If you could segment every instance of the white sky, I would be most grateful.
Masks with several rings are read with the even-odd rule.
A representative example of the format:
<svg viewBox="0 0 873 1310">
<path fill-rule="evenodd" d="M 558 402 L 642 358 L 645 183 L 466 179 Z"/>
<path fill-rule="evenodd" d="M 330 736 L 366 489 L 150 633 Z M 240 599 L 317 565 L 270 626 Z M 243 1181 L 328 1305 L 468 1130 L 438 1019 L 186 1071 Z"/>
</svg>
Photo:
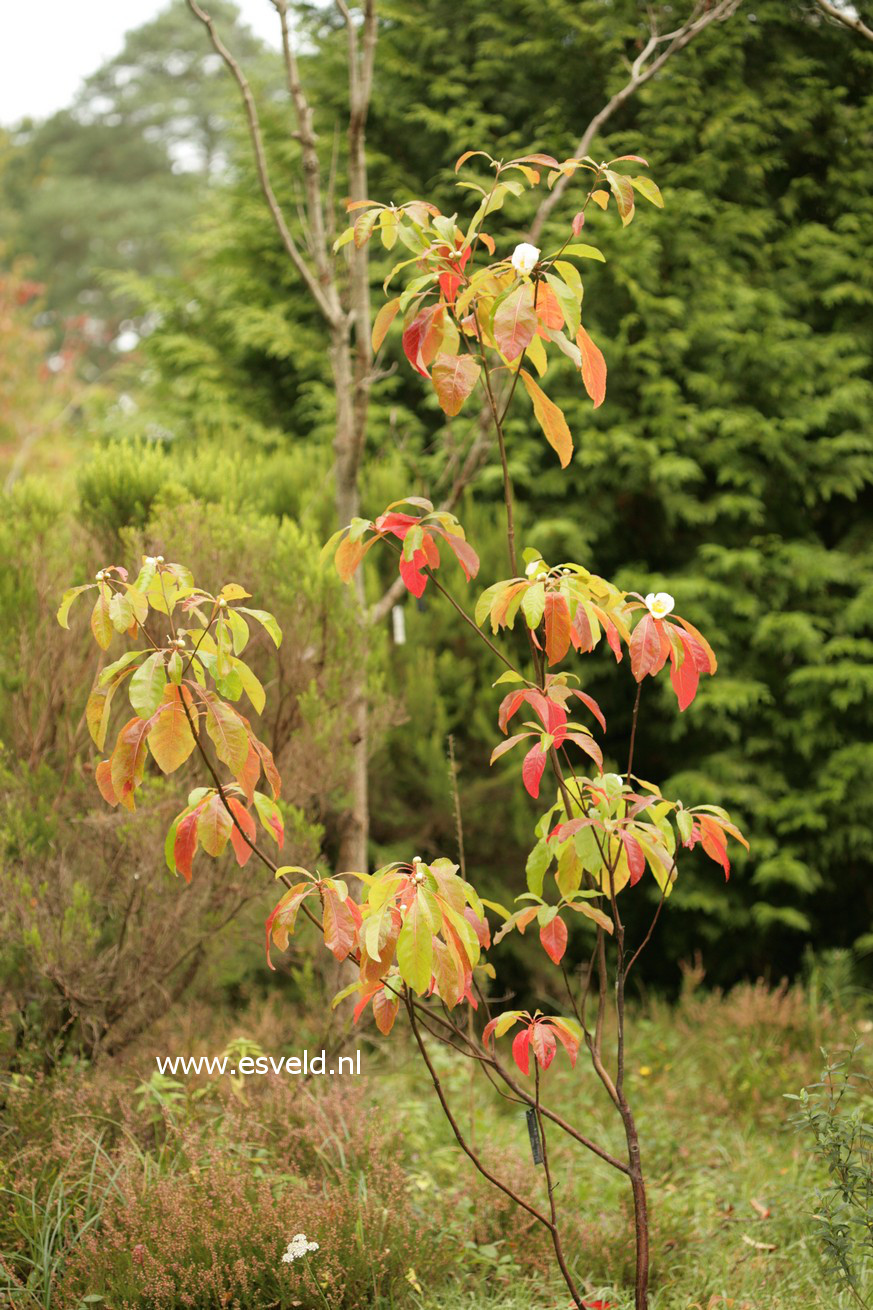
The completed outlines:
<svg viewBox="0 0 873 1310">
<path fill-rule="evenodd" d="M 167 0 L 0 0 L 0 124 L 8 125 L 25 116 L 43 117 L 68 104 L 83 79 L 122 49 L 124 33 L 148 21 L 166 7 Z M 277 16 L 270 0 L 236 0 L 244 21 L 263 38 L 276 45 Z"/>
</svg>

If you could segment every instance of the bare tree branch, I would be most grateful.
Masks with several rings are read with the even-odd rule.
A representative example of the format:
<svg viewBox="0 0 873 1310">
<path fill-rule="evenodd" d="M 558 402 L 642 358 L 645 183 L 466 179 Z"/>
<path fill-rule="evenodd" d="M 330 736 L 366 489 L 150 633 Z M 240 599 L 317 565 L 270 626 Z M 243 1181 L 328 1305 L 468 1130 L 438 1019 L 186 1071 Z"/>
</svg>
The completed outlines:
<svg viewBox="0 0 873 1310">
<path fill-rule="evenodd" d="M 342 314 L 338 298 L 323 287 L 303 256 L 289 229 L 281 207 L 277 200 L 270 181 L 257 109 L 249 83 L 239 64 L 222 41 L 209 14 L 194 0 L 186 0 L 191 11 L 206 28 L 214 49 L 224 62 L 237 84 L 242 98 L 248 123 L 260 185 L 275 225 L 288 255 L 326 321 L 333 327 Z"/>
<path fill-rule="evenodd" d="M 292 41 L 288 18 L 287 0 L 271 0 L 280 18 L 283 55 L 288 89 L 293 102 L 297 121 L 297 137 L 301 146 L 307 221 L 310 235 L 310 247 L 319 278 L 324 285 L 332 284 L 333 278 L 329 256 L 321 182 L 321 167 L 317 149 L 317 136 L 314 129 L 312 108 L 303 88 L 296 55 Z"/>
<path fill-rule="evenodd" d="M 589 154 L 594 139 L 619 108 L 624 104 L 662 68 L 668 60 L 714 22 L 728 20 L 744 2 L 741 0 L 698 0 L 690 16 L 682 26 L 668 33 L 658 34 L 653 20 L 648 40 L 631 66 L 630 75 L 624 86 L 612 96 L 590 121 L 581 136 L 573 153 L 575 157 L 582 158 Z M 531 225 L 528 240 L 535 243 L 552 211 L 569 183 L 569 179 L 563 175 L 542 201 Z"/>
<path fill-rule="evenodd" d="M 873 43 L 873 31 L 865 24 L 857 13 L 852 13 L 829 0 L 815 0 L 818 7 L 822 12 L 840 24 L 864 37 L 869 42 Z"/>
</svg>

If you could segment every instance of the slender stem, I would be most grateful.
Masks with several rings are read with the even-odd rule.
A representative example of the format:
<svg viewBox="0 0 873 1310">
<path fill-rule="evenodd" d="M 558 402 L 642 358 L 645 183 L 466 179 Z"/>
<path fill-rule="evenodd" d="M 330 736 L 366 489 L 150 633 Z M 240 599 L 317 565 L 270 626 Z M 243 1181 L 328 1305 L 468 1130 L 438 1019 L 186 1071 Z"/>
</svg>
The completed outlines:
<svg viewBox="0 0 873 1310">
<path fill-rule="evenodd" d="M 633 707 L 628 759 L 626 775 L 628 787 L 630 787 L 630 783 L 634 758 L 634 751 L 638 720 L 642 685 L 641 681 L 638 683 Z"/>
<path fill-rule="evenodd" d="M 304 1255 L 304 1267 L 312 1280 L 319 1294 L 320 1299 L 326 1310 L 331 1310 L 330 1304 L 326 1296 L 319 1280 L 315 1272 L 312 1268 L 308 1255 Z"/>
<path fill-rule="evenodd" d="M 406 1002 L 411 1026 L 421 1055 L 431 1077 L 435 1091 L 448 1121 L 460 1146 L 483 1176 L 529 1214 L 551 1231 L 552 1225 L 548 1217 L 526 1201 L 507 1184 L 503 1182 L 488 1170 L 476 1152 L 468 1144 L 452 1112 L 443 1089 L 424 1042 L 416 1019 L 415 1008 L 407 993 Z"/>
<path fill-rule="evenodd" d="M 535 1092 L 535 1111 L 541 1143 L 551 1222 L 551 1234 L 557 1262 L 573 1299 L 574 1305 L 582 1310 L 583 1303 L 567 1266 L 559 1230 L 555 1194 L 555 1185 L 553 1181 L 549 1163 L 546 1131 L 540 1107 L 540 1082 L 539 1063 L 534 1056 Z"/>
</svg>

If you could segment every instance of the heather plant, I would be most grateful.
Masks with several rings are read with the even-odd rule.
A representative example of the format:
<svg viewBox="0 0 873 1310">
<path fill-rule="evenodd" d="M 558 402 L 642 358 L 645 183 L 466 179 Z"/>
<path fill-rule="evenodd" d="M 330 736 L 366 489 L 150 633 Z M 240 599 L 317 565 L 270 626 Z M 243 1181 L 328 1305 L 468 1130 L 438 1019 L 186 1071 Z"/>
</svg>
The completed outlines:
<svg viewBox="0 0 873 1310">
<path fill-rule="evenodd" d="M 340 868 L 334 875 L 282 863 L 281 780 L 273 755 L 248 716 L 265 711 L 266 689 L 246 658 L 253 628 L 280 645 L 279 624 L 235 581 L 212 593 L 196 583 L 188 566 L 147 554 L 135 576 L 115 563 L 65 594 L 57 618 L 66 627 L 73 602 L 89 595 L 91 632 L 103 652 L 123 633 L 136 643 L 100 671 L 85 712 L 97 748 L 107 744 L 113 704 L 126 693 L 132 710 L 94 774 L 107 803 L 134 811 L 150 756 L 162 773 L 172 774 L 196 752 L 206 775 L 169 827 L 165 853 L 169 869 L 191 883 L 198 852 L 217 858 L 229 847 L 241 868 L 255 855 L 287 888 L 266 921 L 267 952 L 286 949 L 301 915 L 316 927 L 337 961 L 352 961 L 358 972 L 333 1001 L 355 997 L 355 1020 L 368 1008 L 386 1037 L 402 1012 L 458 1145 L 482 1176 L 547 1233 L 574 1306 L 584 1306 L 558 1205 L 555 1134 L 563 1134 L 628 1179 L 633 1205 L 636 1310 L 648 1305 L 649 1227 L 641 1148 L 626 1081 L 626 986 L 676 882 L 681 851 L 698 846 L 729 877 L 728 838 L 746 842 L 725 811 L 713 803 L 688 808 L 636 772 L 635 743 L 643 683 L 667 668 L 680 713 L 694 701 L 701 677 L 716 673 L 716 656 L 707 641 L 666 592 L 625 592 L 576 561 L 547 562 L 535 547 L 519 551 L 507 450 L 507 416 L 523 395 L 562 468 L 573 456 L 573 439 L 564 415 L 541 384 L 555 360 L 568 359 L 596 408 L 606 399 L 606 360 L 582 324 L 583 265 L 604 256 L 582 236 L 590 207 L 630 224 L 638 196 L 660 208 L 662 197 L 636 154 L 605 162 L 532 153 L 505 161 L 467 150 L 455 170 L 475 160 L 476 174 L 459 182 L 478 206 L 466 222 L 422 199 L 387 205 L 351 200 L 352 223 L 335 245 L 360 250 L 377 234 L 386 249 L 404 251 L 384 284 L 403 273 L 407 285 L 379 310 L 372 329 L 374 354 L 399 317 L 405 356 L 453 419 L 477 391 L 490 415 L 503 485 L 509 577 L 487 585 L 470 615 L 441 582 L 437 571 L 452 558 L 469 583 L 479 572 L 479 560 L 455 514 L 409 494 L 372 520 L 356 517 L 327 543 L 341 578 L 350 582 L 373 547 L 395 552 L 401 585 L 418 598 L 430 586 L 444 597 L 499 663 L 497 725 L 504 738 L 492 751 L 491 763 L 519 747 L 521 784 L 544 808 L 526 867 L 527 889 L 512 908 L 481 896 L 452 859 L 409 855 L 375 870 Z M 443 1042 L 470 1059 L 492 1086 L 525 1106 L 534 1162 L 543 1171 L 542 1197 L 525 1195 L 479 1152 L 462 1127 L 434 1060 L 433 1042 Z M 534 927 L 567 992 L 566 1012 L 492 1011 L 487 992 L 497 975 L 490 951 L 509 933 Z M 574 1068 L 583 1045 L 621 1124 L 626 1147 L 620 1157 L 587 1134 L 582 1107 L 571 1121 L 552 1107 L 547 1073 L 560 1047 Z M 567 660 L 600 649 L 630 670 L 634 701 L 625 771 L 603 769 L 604 715 Z M 546 252 L 526 242 L 499 253 L 494 220 L 507 201 L 543 183 L 580 188 L 557 249 Z M 646 875 L 660 891 L 652 921 L 640 941 L 627 939 L 622 905 Z M 580 979 L 570 978 L 564 959 L 573 922 L 588 934 L 590 961 Z M 463 1004 L 485 1014 L 482 1030 L 454 1016 Z M 604 1046 L 609 1007 L 614 1008 L 615 1053 Z M 502 1040 L 511 1034 L 511 1066 L 502 1056 Z M 547 768 L 553 792 L 541 795 Z"/>
<path fill-rule="evenodd" d="M 82 712 L 94 675 L 90 652 L 80 650 L 54 622 L 57 594 L 72 569 L 79 578 L 90 575 L 107 539 L 118 541 L 96 514 L 96 541 L 90 511 L 69 505 L 41 480 L 22 480 L 6 500 L 0 554 L 6 560 L 0 590 L 0 1069 L 28 1073 L 85 1055 L 93 1059 L 119 1050 L 187 994 L 207 970 L 210 987 L 235 986 L 252 968 L 251 956 L 230 941 L 230 925 L 236 918 L 249 925 L 232 942 L 248 941 L 258 920 L 257 885 L 225 857 L 180 898 L 167 878 L 162 854 L 167 824 L 178 808 L 176 793 L 179 778 L 152 777 L 141 794 L 135 824 L 122 807 L 110 815 L 95 789 L 88 727 Z M 246 653 L 256 676 L 272 680 L 270 714 L 263 730 L 295 803 L 284 802 L 285 859 L 309 864 L 334 836 L 336 814 L 345 801 L 345 717 L 338 691 L 360 651 L 345 607 L 338 603 L 343 586 L 318 564 L 319 540 L 292 522 L 203 502 L 209 488 L 186 485 L 170 506 L 149 504 L 147 522 L 125 529 L 127 549 L 141 549 L 141 539 L 167 554 L 183 542 L 190 562 L 214 575 L 232 560 L 244 578 L 267 567 L 272 604 L 288 635 L 276 659 L 274 645 L 265 632 Z M 381 710 L 374 677 L 374 733 L 388 706 Z"/>
<path fill-rule="evenodd" d="M 873 1251 L 873 1124 L 871 1120 L 871 1078 L 857 1066 L 856 1049 L 838 1058 L 828 1058 L 819 1082 L 803 1088 L 798 1096 L 788 1097 L 798 1103 L 793 1126 L 812 1142 L 816 1157 L 827 1172 L 827 1181 L 814 1190 L 814 1218 L 824 1266 L 859 1306 L 870 1307 L 872 1294 L 870 1274 Z"/>
</svg>

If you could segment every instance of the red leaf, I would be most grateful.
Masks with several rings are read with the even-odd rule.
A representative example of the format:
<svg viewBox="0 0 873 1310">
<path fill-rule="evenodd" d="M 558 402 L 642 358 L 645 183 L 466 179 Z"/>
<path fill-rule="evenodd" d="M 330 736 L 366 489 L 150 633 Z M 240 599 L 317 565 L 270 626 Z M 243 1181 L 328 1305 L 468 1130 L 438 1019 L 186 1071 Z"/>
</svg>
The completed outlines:
<svg viewBox="0 0 873 1310">
<path fill-rule="evenodd" d="M 598 768 L 602 770 L 602 751 L 596 742 L 588 734 L 573 732 L 569 732 L 564 735 L 562 739 L 574 742 L 578 746 L 597 764 Z"/>
<path fill-rule="evenodd" d="M 572 229 L 573 235 L 578 237 L 580 234 L 584 225 L 585 219 L 585 213 L 580 211 L 574 217 L 572 221 Z"/>
<path fill-rule="evenodd" d="M 547 1069 L 554 1058 L 556 1051 L 556 1040 L 554 1031 L 551 1027 L 536 1021 L 532 1026 L 531 1037 L 531 1042 L 536 1060 L 542 1069 Z"/>
<path fill-rule="evenodd" d="M 422 571 L 426 565 L 427 561 L 423 550 L 416 550 L 411 561 L 401 559 L 399 563 L 399 571 L 404 584 L 409 591 L 418 598 L 422 595 L 427 585 L 427 575 Z"/>
<path fill-rule="evenodd" d="M 565 657 L 570 645 L 570 617 L 569 608 L 565 597 L 558 592 L 547 592 L 545 599 L 545 632 L 548 663 L 552 665 Z"/>
<path fill-rule="evenodd" d="M 570 1059 L 571 1067 L 575 1067 L 580 1043 L 578 1038 L 572 1028 L 556 1017 L 545 1021 L 553 1027 L 555 1034 L 566 1050 Z"/>
<path fill-rule="evenodd" d="M 260 756 L 250 740 L 247 758 L 243 767 L 236 779 L 250 804 L 254 801 L 254 790 L 260 777 L 261 767 Z"/>
<path fill-rule="evenodd" d="M 669 640 L 663 631 L 662 622 L 647 612 L 643 616 L 635 628 L 630 641 L 631 668 L 634 677 L 639 683 L 650 673 L 653 677 L 663 667 L 670 650 Z"/>
<path fill-rule="evenodd" d="M 563 728 L 567 721 L 567 713 L 565 708 L 538 691 L 530 690 L 523 693 L 526 700 L 534 710 L 548 732 L 554 733 Z"/>
<path fill-rule="evenodd" d="M 181 819 L 177 827 L 173 851 L 173 859 L 177 869 L 185 879 L 188 884 L 192 881 L 192 863 L 197 844 L 197 827 L 200 811 L 197 809 Z"/>
<path fill-rule="evenodd" d="M 585 388 L 592 401 L 595 409 L 604 402 L 606 391 L 607 367 L 603 354 L 593 341 L 581 324 L 575 339 L 582 356 L 582 377 Z"/>
<path fill-rule="evenodd" d="M 522 770 L 522 777 L 525 788 L 534 799 L 538 798 L 540 784 L 545 767 L 546 754 L 539 745 L 535 745 L 528 752 L 524 759 Z"/>
<path fill-rule="evenodd" d="M 717 669 L 717 661 L 711 646 L 697 629 L 687 621 L 676 616 L 676 621 L 692 639 L 695 644 L 695 654 L 697 666 L 700 672 L 715 673 Z"/>
<path fill-rule="evenodd" d="M 229 806 L 241 828 L 254 842 L 256 838 L 256 825 L 253 817 L 247 809 L 235 798 L 229 798 Z M 231 831 L 231 842 L 238 866 L 242 867 L 246 864 L 253 853 L 252 848 L 244 839 L 235 824 Z"/>
<path fill-rule="evenodd" d="M 513 1059 L 520 1071 L 525 1075 L 529 1075 L 529 1050 L 531 1034 L 529 1028 L 518 1032 L 513 1040 L 512 1049 Z"/>
<path fill-rule="evenodd" d="M 695 698 L 699 683 L 699 672 L 692 649 L 685 634 L 674 628 L 679 633 L 684 651 L 684 658 L 680 666 L 677 662 L 676 654 L 671 645 L 671 662 L 670 681 L 676 695 L 680 712 L 684 711 Z"/>
<path fill-rule="evenodd" d="M 630 875 L 629 881 L 631 886 L 635 886 L 644 873 L 646 865 L 645 855 L 638 841 L 628 832 L 620 831 L 619 835 L 624 847 Z"/>
<path fill-rule="evenodd" d="M 339 962 L 347 958 L 355 944 L 357 928 L 358 924 L 351 908 L 354 903 L 347 900 L 342 902 L 337 893 L 327 886 L 323 886 L 323 928 L 325 944 Z"/>
<path fill-rule="evenodd" d="M 433 317 L 438 307 L 431 305 L 421 310 L 404 331 L 402 337 L 402 344 L 404 352 L 413 368 L 423 376 L 430 377 L 422 355 L 422 347 L 432 323 Z"/>
<path fill-rule="evenodd" d="M 552 920 L 540 928 L 540 940 L 547 954 L 554 964 L 559 964 L 565 952 L 568 939 L 568 932 L 567 927 L 560 915 L 556 915 Z"/>
<path fill-rule="evenodd" d="M 606 721 L 602 711 L 598 703 L 590 696 L 578 690 L 573 689 L 573 694 L 584 703 L 594 716 L 604 731 L 606 731 Z"/>
<path fill-rule="evenodd" d="M 468 581 L 477 576 L 480 565 L 479 557 L 473 548 L 465 539 L 456 534 L 443 529 L 440 525 L 434 524 L 432 530 L 442 536 L 460 563 Z"/>
<path fill-rule="evenodd" d="M 723 831 L 714 819 L 706 815 L 697 815 L 701 836 L 701 843 L 706 854 L 723 868 L 727 882 L 730 872 L 730 863 L 727 855 L 726 844 Z"/>
<path fill-rule="evenodd" d="M 464 916 L 473 928 L 480 945 L 483 949 L 488 949 L 491 944 L 491 937 L 490 928 L 487 919 L 479 917 L 471 907 L 466 906 L 464 910 Z"/>
<path fill-rule="evenodd" d="M 501 703 L 498 714 L 498 725 L 503 733 L 507 731 L 508 723 L 521 706 L 526 702 L 527 694 L 524 690 L 517 690 L 507 694 Z"/>
<path fill-rule="evenodd" d="M 97 766 L 95 773 L 96 782 L 103 798 L 112 807 L 118 806 L 119 798 L 112 784 L 111 765 L 111 760 L 103 760 Z"/>
<path fill-rule="evenodd" d="M 399 997 L 395 995 L 389 995 L 383 986 L 373 996 L 373 1011 L 376 1024 L 380 1032 L 387 1036 L 392 1030 L 399 1008 Z"/>
<path fill-rule="evenodd" d="M 613 622 L 609 621 L 603 626 L 607 641 L 614 654 L 617 663 L 621 662 L 623 655 L 618 631 Z"/>
<path fill-rule="evenodd" d="M 501 302 L 494 315 L 493 330 L 494 339 L 501 352 L 508 361 L 518 358 L 534 338 L 537 326 L 537 318 L 533 304 L 533 286 L 528 282 L 523 282 Z"/>
</svg>

